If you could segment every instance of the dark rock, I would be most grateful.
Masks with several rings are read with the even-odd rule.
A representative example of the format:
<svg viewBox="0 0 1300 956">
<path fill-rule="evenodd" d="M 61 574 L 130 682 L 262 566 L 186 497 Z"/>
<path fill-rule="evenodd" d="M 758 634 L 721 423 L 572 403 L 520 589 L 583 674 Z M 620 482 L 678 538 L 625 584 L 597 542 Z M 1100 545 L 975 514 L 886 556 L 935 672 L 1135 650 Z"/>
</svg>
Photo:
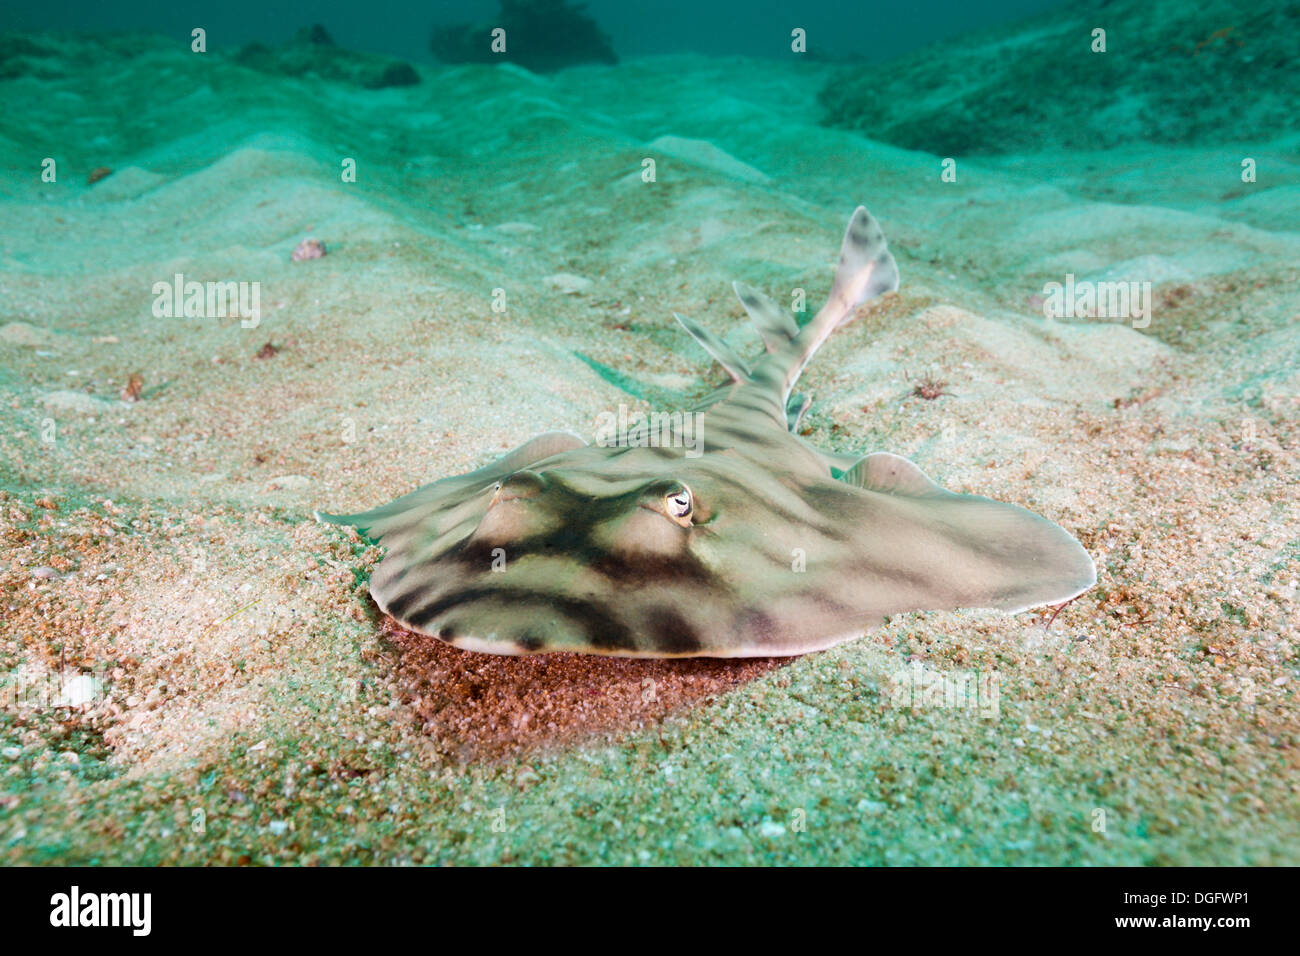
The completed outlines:
<svg viewBox="0 0 1300 956">
<path fill-rule="evenodd" d="M 316 76 L 326 80 L 341 82 L 369 89 L 414 85 L 420 82 L 419 74 L 409 63 L 386 56 L 347 50 L 337 45 L 321 25 L 300 29 L 292 40 L 276 49 L 259 43 L 250 43 L 239 50 L 233 58 L 240 64 L 260 72 L 297 77 Z"/>
<path fill-rule="evenodd" d="M 295 36 L 295 41 L 324 46 L 336 46 L 335 41 L 321 24 L 314 24 L 308 27 L 301 28 Z"/>
<path fill-rule="evenodd" d="M 607 37 L 592 18 L 585 13 L 585 4 L 561 0 L 500 0 L 500 12 L 491 23 L 476 25 L 462 23 L 435 29 L 430 48 L 444 63 L 487 63 L 505 60 L 538 72 L 549 72 L 583 62 L 617 63 L 617 58 Z M 494 53 L 491 48 L 492 30 L 499 27 L 506 31 L 506 49 L 504 53 Z"/>
<path fill-rule="evenodd" d="M 404 62 L 395 62 L 386 66 L 378 76 L 366 81 L 364 84 L 367 88 L 374 89 L 403 86 L 410 86 L 419 84 L 420 78 L 418 73 L 411 64 Z"/>
<path fill-rule="evenodd" d="M 54 47 L 25 36 L 0 33 L 0 80 L 29 76 L 37 78 L 56 78 L 64 75 L 59 59 L 59 51 Z"/>
</svg>

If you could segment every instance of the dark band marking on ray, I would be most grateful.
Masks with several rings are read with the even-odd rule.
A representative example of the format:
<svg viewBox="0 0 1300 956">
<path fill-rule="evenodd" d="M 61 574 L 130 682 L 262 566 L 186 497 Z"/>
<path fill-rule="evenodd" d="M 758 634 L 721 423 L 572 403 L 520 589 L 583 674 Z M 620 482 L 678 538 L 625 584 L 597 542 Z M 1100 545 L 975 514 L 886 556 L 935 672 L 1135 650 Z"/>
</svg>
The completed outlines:
<svg viewBox="0 0 1300 956">
<path fill-rule="evenodd" d="M 470 604 L 490 602 L 512 607 L 526 603 L 558 611 L 580 628 L 591 646 L 607 650 L 634 650 L 637 646 L 634 634 L 611 609 L 601 603 L 525 588 L 479 586 L 459 591 L 417 608 L 408 616 L 400 616 L 390 611 L 399 621 L 418 630 L 427 631 L 431 623 L 448 612 Z"/>
<path fill-rule="evenodd" d="M 669 606 L 661 606 L 649 610 L 646 616 L 646 622 L 656 650 L 668 654 L 692 654 L 702 649 L 703 643 L 695 627 L 677 610 Z"/>
<path fill-rule="evenodd" d="M 386 613 L 399 620 L 408 620 L 412 611 L 421 597 L 426 595 L 429 582 L 419 582 L 415 587 L 394 595 L 384 602 Z"/>
<path fill-rule="evenodd" d="M 763 637 L 777 633 L 778 629 L 776 620 L 768 613 L 758 608 L 752 607 L 747 607 L 737 615 L 737 622 L 739 629 L 747 635 L 756 634 Z"/>
<path fill-rule="evenodd" d="M 617 583 L 637 586 L 645 584 L 705 587 L 729 593 L 730 587 L 690 553 L 677 556 L 655 556 L 639 555 L 633 560 L 612 551 L 589 558 L 588 567 L 605 578 Z"/>
<path fill-rule="evenodd" d="M 504 548 L 507 564 L 531 557 L 565 559 L 577 567 L 588 569 L 613 582 L 631 585 L 660 584 L 694 585 L 724 588 L 724 583 L 692 553 L 685 551 L 678 555 L 659 555 L 640 553 L 630 557 L 601 546 L 592 541 L 592 526 L 571 525 L 554 532 L 501 544 L 474 542 L 443 557 L 472 572 L 488 570 L 493 559 L 491 551 L 499 547 Z"/>
</svg>

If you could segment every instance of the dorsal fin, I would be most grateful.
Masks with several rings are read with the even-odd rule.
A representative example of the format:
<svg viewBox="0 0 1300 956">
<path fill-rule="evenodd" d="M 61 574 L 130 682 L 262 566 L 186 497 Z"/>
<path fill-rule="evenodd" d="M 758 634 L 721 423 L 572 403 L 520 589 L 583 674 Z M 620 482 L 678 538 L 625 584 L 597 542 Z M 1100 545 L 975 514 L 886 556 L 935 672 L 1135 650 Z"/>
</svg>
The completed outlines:
<svg viewBox="0 0 1300 956">
<path fill-rule="evenodd" d="M 674 317 L 693 338 L 721 364 L 733 381 L 739 383 L 748 382 L 751 375 L 749 367 L 736 353 L 733 349 L 717 336 L 688 318 L 674 312 Z"/>
<path fill-rule="evenodd" d="M 880 452 L 865 456 L 853 465 L 840 479 L 846 483 L 868 490 L 917 498 L 943 497 L 954 494 L 932 480 L 917 466 L 908 460 L 892 453 Z"/>
<path fill-rule="evenodd" d="M 735 281 L 733 287 L 740 301 L 763 339 L 766 349 L 769 353 L 790 342 L 797 336 L 799 329 L 792 313 L 784 309 L 776 302 L 760 291 L 740 281 Z"/>
</svg>

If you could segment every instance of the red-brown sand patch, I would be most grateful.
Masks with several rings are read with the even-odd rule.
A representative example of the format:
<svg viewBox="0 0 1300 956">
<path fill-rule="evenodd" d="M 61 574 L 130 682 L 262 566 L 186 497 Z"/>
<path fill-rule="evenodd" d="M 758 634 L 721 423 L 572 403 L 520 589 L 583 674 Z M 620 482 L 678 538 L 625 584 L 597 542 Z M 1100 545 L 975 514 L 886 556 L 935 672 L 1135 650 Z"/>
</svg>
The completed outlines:
<svg viewBox="0 0 1300 956">
<path fill-rule="evenodd" d="M 540 751 L 620 734 L 657 723 L 668 715 L 711 700 L 789 662 L 791 658 L 709 659 L 636 659 L 567 653 L 512 657 L 465 651 L 404 628 L 385 616 L 381 625 L 382 636 L 399 652 L 396 674 L 403 701 L 422 723 L 422 729 L 441 752 L 467 761 Z"/>
</svg>

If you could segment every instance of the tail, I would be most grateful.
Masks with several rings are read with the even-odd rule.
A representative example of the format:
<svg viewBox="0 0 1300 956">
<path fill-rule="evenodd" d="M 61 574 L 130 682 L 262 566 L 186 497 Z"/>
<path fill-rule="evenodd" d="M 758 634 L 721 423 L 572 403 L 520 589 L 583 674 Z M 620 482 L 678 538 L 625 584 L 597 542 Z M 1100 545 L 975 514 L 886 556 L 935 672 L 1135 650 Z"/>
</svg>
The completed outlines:
<svg viewBox="0 0 1300 956">
<path fill-rule="evenodd" d="M 835 330 L 852 321 L 859 306 L 885 293 L 898 290 L 899 274 L 896 262 L 887 247 L 883 231 L 865 207 L 859 206 L 852 215 L 842 241 L 838 267 L 828 301 L 794 339 L 765 357 L 750 378 L 757 386 L 773 389 L 784 409 L 795 383 L 814 354 Z"/>
<path fill-rule="evenodd" d="M 738 282 L 734 289 L 762 338 L 766 350 L 752 369 L 730 346 L 690 320 L 676 314 L 677 321 L 724 367 L 733 382 L 749 395 L 749 403 L 780 422 L 795 422 L 806 408 L 806 400 L 797 395 L 792 402 L 791 393 L 806 364 L 834 330 L 852 321 L 858 306 L 899 287 L 899 275 L 896 262 L 888 250 L 882 229 L 864 207 L 858 206 L 851 217 L 842 242 L 836 276 L 826 304 L 807 325 L 799 329 L 792 314 L 757 290 Z"/>
</svg>

